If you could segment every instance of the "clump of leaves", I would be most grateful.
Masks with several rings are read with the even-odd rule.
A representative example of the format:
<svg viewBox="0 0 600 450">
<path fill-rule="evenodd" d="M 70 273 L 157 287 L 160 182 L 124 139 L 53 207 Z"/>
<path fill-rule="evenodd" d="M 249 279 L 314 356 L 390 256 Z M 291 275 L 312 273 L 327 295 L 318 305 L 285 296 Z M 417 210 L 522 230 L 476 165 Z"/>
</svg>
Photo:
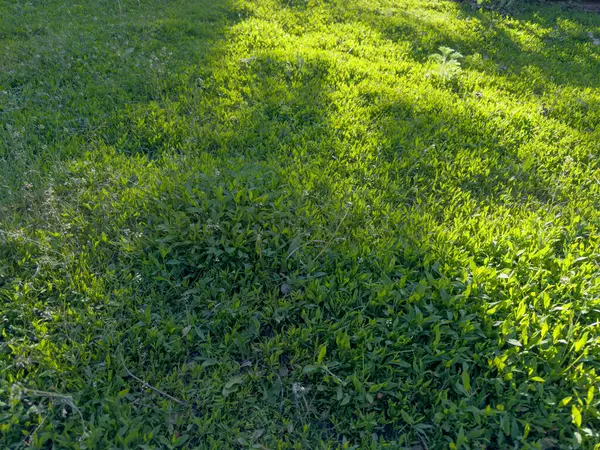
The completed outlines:
<svg viewBox="0 0 600 450">
<path fill-rule="evenodd" d="M 462 71 L 460 60 L 463 56 L 461 53 L 449 47 L 441 46 L 439 48 L 440 53 L 436 53 L 429 56 L 430 60 L 438 64 L 438 69 L 436 73 L 442 80 L 448 81 L 457 77 Z"/>
</svg>

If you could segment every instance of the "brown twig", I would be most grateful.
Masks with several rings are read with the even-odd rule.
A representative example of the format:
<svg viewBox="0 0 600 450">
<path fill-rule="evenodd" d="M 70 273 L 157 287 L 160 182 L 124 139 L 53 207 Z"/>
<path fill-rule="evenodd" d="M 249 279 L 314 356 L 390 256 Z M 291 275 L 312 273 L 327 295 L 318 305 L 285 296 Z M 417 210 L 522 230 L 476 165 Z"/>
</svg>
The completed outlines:
<svg viewBox="0 0 600 450">
<path fill-rule="evenodd" d="M 182 406 L 188 406 L 188 403 L 182 400 L 178 399 L 163 391 L 151 385 L 142 379 L 133 374 L 126 365 L 122 357 L 121 356 L 121 361 L 128 375 L 134 379 L 142 384 L 145 388 L 149 388 L 159 394 L 177 403 Z"/>
</svg>

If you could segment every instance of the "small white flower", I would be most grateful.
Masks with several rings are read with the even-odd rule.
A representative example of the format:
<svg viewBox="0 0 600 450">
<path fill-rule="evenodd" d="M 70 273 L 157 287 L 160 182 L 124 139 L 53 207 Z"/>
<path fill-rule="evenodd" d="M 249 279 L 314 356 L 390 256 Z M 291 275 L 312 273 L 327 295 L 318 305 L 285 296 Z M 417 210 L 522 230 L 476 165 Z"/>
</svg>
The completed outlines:
<svg viewBox="0 0 600 450">
<path fill-rule="evenodd" d="M 297 382 L 294 382 L 292 386 L 292 390 L 294 394 L 294 395 L 303 394 L 307 392 L 308 392 L 308 388 L 305 387 L 301 384 Z"/>
</svg>

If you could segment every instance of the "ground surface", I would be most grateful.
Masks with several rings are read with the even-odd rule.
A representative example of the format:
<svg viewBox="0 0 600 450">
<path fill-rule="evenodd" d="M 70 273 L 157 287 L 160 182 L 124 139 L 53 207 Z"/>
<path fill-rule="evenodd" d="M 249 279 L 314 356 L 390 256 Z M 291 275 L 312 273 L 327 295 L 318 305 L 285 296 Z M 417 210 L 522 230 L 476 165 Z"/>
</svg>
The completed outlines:
<svg viewBox="0 0 600 450">
<path fill-rule="evenodd" d="M 268 0 L 0 1 L 0 448 L 413 448 L 593 448 L 600 440 L 600 269 L 600 71 L 600 15 L 545 6 L 507 18 L 452 2 L 385 0 Z M 440 45 L 462 53 L 443 58 Z"/>
</svg>

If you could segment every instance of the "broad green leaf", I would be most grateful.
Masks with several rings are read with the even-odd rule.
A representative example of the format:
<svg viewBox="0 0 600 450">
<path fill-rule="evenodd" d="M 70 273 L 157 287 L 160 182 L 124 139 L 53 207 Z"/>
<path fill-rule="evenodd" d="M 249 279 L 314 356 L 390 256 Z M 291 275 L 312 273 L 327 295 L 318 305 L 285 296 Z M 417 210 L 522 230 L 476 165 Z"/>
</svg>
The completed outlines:
<svg viewBox="0 0 600 450">
<path fill-rule="evenodd" d="M 587 343 L 589 332 L 587 332 L 583 334 L 583 335 L 580 339 L 575 342 L 574 347 L 575 352 L 579 352 L 585 345 Z"/>
<path fill-rule="evenodd" d="M 323 361 L 326 355 L 327 348 L 328 347 L 324 346 L 320 349 L 319 354 L 317 360 L 317 364 L 321 364 Z"/>
<path fill-rule="evenodd" d="M 219 361 L 216 359 L 206 359 L 201 365 L 202 368 L 204 368 L 212 366 L 218 364 Z"/>
<path fill-rule="evenodd" d="M 547 309 L 549 308 L 551 303 L 551 299 L 548 293 L 544 291 L 543 296 L 543 304 L 545 309 Z"/>
<path fill-rule="evenodd" d="M 302 373 L 306 375 L 314 374 L 315 373 L 321 369 L 321 366 L 319 365 L 308 365 L 303 368 Z"/>
<path fill-rule="evenodd" d="M 405 410 L 400 410 L 401 416 L 406 423 L 410 425 L 413 423 L 413 419 L 410 416 Z"/>
<path fill-rule="evenodd" d="M 559 324 L 560 325 L 556 325 L 553 331 L 553 341 L 555 342 L 559 340 L 557 339 L 561 336 L 562 330 L 564 327 L 563 325 Z"/>
<path fill-rule="evenodd" d="M 243 384 L 244 381 L 242 376 L 236 376 L 227 381 L 224 386 L 222 390 L 222 394 L 226 397 L 230 394 L 236 392 L 241 384 Z"/>
<path fill-rule="evenodd" d="M 515 312 L 515 317 L 517 320 L 524 316 L 524 315 L 526 311 L 526 306 L 525 301 L 521 301 Z"/>
<path fill-rule="evenodd" d="M 469 374 L 467 370 L 463 369 L 461 376 L 462 378 L 463 386 L 466 392 L 470 392 L 471 386 L 470 382 L 470 378 Z"/>
<path fill-rule="evenodd" d="M 530 432 L 531 428 L 531 427 L 528 421 L 524 427 L 523 438 L 526 439 Z"/>
<path fill-rule="evenodd" d="M 571 409 L 572 415 L 572 420 L 573 422 L 578 428 L 581 427 L 582 420 L 582 416 L 580 410 L 574 405 L 573 404 Z"/>
<path fill-rule="evenodd" d="M 594 398 L 595 387 L 594 386 L 590 386 L 587 393 L 586 402 L 589 406 L 591 404 Z"/>
<path fill-rule="evenodd" d="M 560 407 L 565 406 L 569 404 L 573 397 L 571 396 L 570 396 L 563 398 L 559 403 L 559 405 Z"/>
<path fill-rule="evenodd" d="M 461 426 L 458 433 L 456 442 L 456 446 L 457 448 L 461 448 L 465 443 L 466 445 L 466 438 L 463 425 Z"/>
<path fill-rule="evenodd" d="M 176 439 L 176 441 L 172 444 L 176 447 L 183 445 L 189 438 L 189 436 L 185 435 L 183 435 Z"/>
<path fill-rule="evenodd" d="M 541 338 L 543 339 L 547 333 L 549 329 L 547 322 L 543 322 L 542 324 L 541 331 Z"/>
<path fill-rule="evenodd" d="M 513 346 L 522 347 L 522 343 L 519 341 L 515 339 L 508 339 L 507 342 Z"/>
</svg>

